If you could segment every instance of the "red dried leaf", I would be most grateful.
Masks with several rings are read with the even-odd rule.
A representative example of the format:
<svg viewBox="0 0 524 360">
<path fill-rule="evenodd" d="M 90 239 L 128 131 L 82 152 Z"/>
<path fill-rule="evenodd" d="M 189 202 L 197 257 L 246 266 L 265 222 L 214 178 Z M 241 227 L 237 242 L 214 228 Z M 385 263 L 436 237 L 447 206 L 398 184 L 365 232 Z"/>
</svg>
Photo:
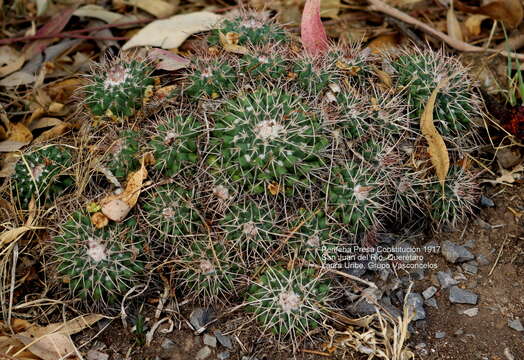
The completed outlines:
<svg viewBox="0 0 524 360">
<path fill-rule="evenodd" d="M 329 45 L 326 33 L 320 17 L 320 0 L 307 0 L 303 11 L 301 23 L 301 38 L 303 46 L 308 53 L 315 56 L 320 55 L 326 52 L 329 46 Z"/>
<path fill-rule="evenodd" d="M 38 36 L 47 35 L 51 35 L 56 34 L 62 31 L 69 21 L 73 14 L 76 8 L 69 8 L 62 11 L 58 12 L 58 14 L 53 16 L 50 20 L 37 31 L 35 35 Z M 26 59 L 30 59 L 37 54 L 40 53 L 46 49 L 48 45 L 55 41 L 53 39 L 41 39 L 35 41 L 28 45 L 24 49 L 24 54 Z"/>
</svg>

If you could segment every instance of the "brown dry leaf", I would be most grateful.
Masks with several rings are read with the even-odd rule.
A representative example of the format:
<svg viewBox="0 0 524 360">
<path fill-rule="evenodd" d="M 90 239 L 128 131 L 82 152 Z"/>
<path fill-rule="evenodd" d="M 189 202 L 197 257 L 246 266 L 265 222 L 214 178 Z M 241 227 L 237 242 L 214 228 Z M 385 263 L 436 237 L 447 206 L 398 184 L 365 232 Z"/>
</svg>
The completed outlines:
<svg viewBox="0 0 524 360">
<path fill-rule="evenodd" d="M 326 18 L 338 19 L 338 17 L 342 4 L 341 5 L 341 0 L 322 0 L 321 2 L 320 11 L 321 17 Z"/>
<path fill-rule="evenodd" d="M 481 14 L 489 16 L 490 18 L 502 21 L 511 28 L 515 28 L 522 22 L 524 15 L 524 10 L 520 0 L 492 0 L 479 7 L 471 6 L 465 4 L 459 1 L 456 2 L 456 8 L 461 11 L 474 14 Z"/>
<path fill-rule="evenodd" d="M 421 131 L 428 143 L 428 151 L 431 161 L 435 168 L 437 176 L 443 188 L 444 188 L 446 177 L 449 169 L 450 163 L 448 151 L 444 141 L 435 126 L 433 120 L 433 115 L 436 98 L 440 90 L 447 84 L 449 79 L 444 77 L 433 91 L 426 105 L 420 120 L 420 125 Z"/>
<path fill-rule="evenodd" d="M 268 185 L 268 189 L 273 196 L 278 195 L 280 193 L 281 189 L 280 185 L 277 183 L 274 182 Z"/>
<path fill-rule="evenodd" d="M 0 235 L 0 248 L 9 243 L 17 240 L 25 233 L 30 230 L 35 229 L 34 227 L 28 226 L 24 226 L 6 231 L 1 234 Z"/>
<path fill-rule="evenodd" d="M 128 0 L 124 1 L 129 5 L 135 6 L 153 15 L 158 18 L 164 18 L 170 16 L 174 14 L 176 10 L 176 6 L 170 3 L 160 0 Z"/>
<path fill-rule="evenodd" d="M 51 84 L 47 87 L 47 91 L 50 97 L 54 100 L 62 103 L 66 103 L 76 90 L 84 85 L 86 80 L 79 78 L 71 78 Z"/>
<path fill-rule="evenodd" d="M 91 223 L 98 229 L 102 228 L 108 225 L 109 221 L 109 220 L 104 214 L 100 212 L 95 212 L 91 217 Z"/>
<path fill-rule="evenodd" d="M 220 42 L 225 51 L 238 54 L 244 55 L 249 53 L 249 51 L 246 47 L 238 45 L 239 38 L 239 34 L 234 32 L 230 32 L 226 34 L 221 33 L 220 31 L 219 36 Z"/>
<path fill-rule="evenodd" d="M 396 48 L 398 44 L 397 37 L 392 34 L 385 34 L 379 36 L 369 42 L 368 46 L 373 54 L 378 54 L 392 50 Z"/>
<path fill-rule="evenodd" d="M 145 165 L 147 156 L 144 156 L 141 161 L 141 168 L 137 171 L 129 174 L 127 184 L 125 189 L 121 194 L 108 196 L 100 201 L 100 204 L 102 208 L 102 213 L 110 219 L 117 222 L 122 221 L 136 204 L 142 188 L 144 179 L 147 178 L 147 171 Z"/>
<path fill-rule="evenodd" d="M 63 103 L 53 102 L 48 106 L 48 112 L 52 114 L 54 113 L 55 114 L 59 113 L 63 110 L 64 106 L 64 104 Z"/>
<path fill-rule="evenodd" d="M 25 59 L 23 55 L 15 49 L 9 46 L 5 45 L 0 47 L 0 77 L 2 77 L 12 73 L 20 69 L 24 63 Z"/>
<path fill-rule="evenodd" d="M 32 141 L 33 137 L 32 133 L 30 131 L 24 124 L 20 123 L 12 124 L 14 123 L 9 123 L 9 127 L 8 131 L 9 137 L 5 140 L 0 142 L 0 152 L 11 152 L 19 150 L 22 147 L 28 144 Z"/>
<path fill-rule="evenodd" d="M 62 122 L 58 124 L 50 129 L 43 132 L 32 142 L 34 143 L 38 143 L 46 141 L 57 137 L 63 134 L 70 128 L 70 124 Z"/>
<path fill-rule="evenodd" d="M 450 6 L 448 9 L 447 14 L 447 32 L 450 37 L 457 40 L 462 41 L 464 40 L 464 38 L 460 24 L 458 20 L 454 11 L 453 5 L 453 1 L 451 1 Z"/>
<path fill-rule="evenodd" d="M 484 20 L 489 19 L 489 16 L 480 14 L 475 14 L 468 17 L 465 22 L 465 27 L 469 36 L 476 36 L 480 35 L 481 31 L 481 25 Z"/>
</svg>

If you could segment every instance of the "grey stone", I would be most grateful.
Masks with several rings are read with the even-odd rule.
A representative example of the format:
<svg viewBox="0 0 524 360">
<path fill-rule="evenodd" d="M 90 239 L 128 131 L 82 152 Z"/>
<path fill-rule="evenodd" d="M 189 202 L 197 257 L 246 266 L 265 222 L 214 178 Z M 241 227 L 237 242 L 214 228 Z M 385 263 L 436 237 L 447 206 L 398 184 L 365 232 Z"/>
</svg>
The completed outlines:
<svg viewBox="0 0 524 360">
<path fill-rule="evenodd" d="M 476 243 L 474 239 L 471 239 L 467 241 L 463 246 L 467 248 L 471 249 L 475 247 L 475 243 Z"/>
<path fill-rule="evenodd" d="M 474 317 L 474 316 L 478 315 L 479 310 L 478 307 L 473 307 L 475 308 L 472 308 L 462 311 L 462 314 L 466 315 L 470 317 Z"/>
<path fill-rule="evenodd" d="M 463 273 L 459 272 L 454 276 L 454 279 L 460 282 L 461 281 L 466 281 L 467 279 L 467 278 Z"/>
<path fill-rule="evenodd" d="M 485 256 L 481 254 L 477 256 L 477 261 L 479 265 L 484 266 L 485 266 L 490 264 L 490 260 Z"/>
<path fill-rule="evenodd" d="M 463 329 L 459 329 L 453 333 L 457 336 L 463 335 L 464 334 L 464 330 Z"/>
<path fill-rule="evenodd" d="M 437 291 L 437 288 L 433 286 L 431 286 L 422 292 L 424 299 L 428 299 L 434 296 L 434 295 Z"/>
<path fill-rule="evenodd" d="M 389 297 L 385 296 L 380 300 L 380 303 L 387 312 L 394 318 L 400 317 L 402 316 L 402 312 L 395 306 L 391 303 L 391 299 Z"/>
<path fill-rule="evenodd" d="M 211 355 L 212 351 L 211 350 L 208 346 L 206 346 L 202 348 L 197 352 L 196 357 L 197 360 L 203 360 L 207 358 Z"/>
<path fill-rule="evenodd" d="M 486 197 L 485 195 L 481 195 L 480 201 L 480 205 L 484 207 L 495 207 L 495 205 L 494 201 L 490 198 Z"/>
<path fill-rule="evenodd" d="M 223 335 L 220 331 L 216 330 L 214 333 L 214 335 L 220 344 L 225 347 L 229 349 L 231 349 L 233 348 L 232 344 L 231 339 L 229 336 Z"/>
<path fill-rule="evenodd" d="M 361 316 L 365 316 L 375 314 L 377 309 L 376 305 L 373 304 L 368 301 L 364 298 L 361 298 L 361 299 L 348 307 L 347 309 L 351 314 Z"/>
<path fill-rule="evenodd" d="M 205 334 L 203 338 L 203 342 L 204 344 L 209 346 L 215 348 L 217 344 L 217 338 L 214 336 L 207 334 Z"/>
<path fill-rule="evenodd" d="M 451 303 L 466 304 L 473 304 L 473 305 L 477 304 L 478 299 L 478 295 L 477 295 L 470 291 L 462 289 L 456 286 L 453 286 L 450 288 L 449 299 Z"/>
<path fill-rule="evenodd" d="M 452 263 L 456 263 L 468 261 L 474 259 L 474 255 L 468 250 L 463 246 L 458 245 L 450 241 L 444 241 L 442 244 L 441 251 L 442 255 L 446 258 L 446 260 Z"/>
<path fill-rule="evenodd" d="M 477 274 L 478 270 L 478 265 L 475 261 L 472 261 L 462 264 L 462 268 L 464 271 L 465 272 L 471 274 Z"/>
<path fill-rule="evenodd" d="M 507 169 L 511 168 L 519 163 L 522 157 L 519 150 L 517 148 L 513 148 L 505 147 L 506 148 L 501 148 L 497 151 L 496 156 L 498 161 L 503 168 Z"/>
<path fill-rule="evenodd" d="M 213 320 L 214 316 L 213 310 L 211 309 L 202 308 L 198 307 L 200 308 L 196 308 L 191 312 L 190 317 L 190 322 L 195 330 L 197 330 L 203 327 L 211 321 Z"/>
<path fill-rule="evenodd" d="M 441 271 L 437 273 L 437 277 L 440 284 L 441 288 L 447 288 L 454 285 L 457 285 L 458 283 L 451 275 L 450 273 Z"/>
<path fill-rule="evenodd" d="M 96 350 L 89 350 L 86 357 L 87 359 L 88 360 L 107 360 L 109 359 L 109 355 Z"/>
<path fill-rule="evenodd" d="M 441 339 L 445 337 L 446 336 L 446 332 L 436 332 L 435 334 L 435 338 L 437 339 Z"/>
<path fill-rule="evenodd" d="M 220 360 L 226 360 L 230 357 L 230 353 L 226 351 L 222 352 L 221 352 L 217 354 L 217 358 Z"/>
<path fill-rule="evenodd" d="M 161 348 L 168 351 L 173 350 L 176 345 L 176 343 L 172 340 L 165 338 L 161 345 Z"/>
<path fill-rule="evenodd" d="M 425 305 L 435 308 L 439 309 L 438 308 L 437 300 L 433 297 L 428 299 L 424 301 Z"/>
<path fill-rule="evenodd" d="M 519 332 L 523 332 L 524 331 L 524 327 L 520 320 L 521 319 L 516 319 L 512 320 L 508 320 L 508 326 L 513 329 Z"/>
<path fill-rule="evenodd" d="M 421 320 L 425 319 L 426 315 L 424 307 L 424 302 L 423 298 L 420 294 L 416 293 L 411 293 L 407 295 L 407 306 L 409 306 L 414 312 L 414 316 L 412 320 L 414 321 Z"/>
</svg>

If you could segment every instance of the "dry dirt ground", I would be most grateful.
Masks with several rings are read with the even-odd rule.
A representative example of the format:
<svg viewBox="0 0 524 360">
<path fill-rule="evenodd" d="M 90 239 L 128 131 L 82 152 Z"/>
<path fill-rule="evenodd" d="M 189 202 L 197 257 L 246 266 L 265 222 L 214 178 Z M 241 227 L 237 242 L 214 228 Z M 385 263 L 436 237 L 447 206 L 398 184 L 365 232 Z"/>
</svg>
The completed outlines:
<svg viewBox="0 0 524 360">
<path fill-rule="evenodd" d="M 421 292 L 434 284 L 439 290 L 434 296 L 437 301 L 438 309 L 426 306 L 426 319 L 417 321 L 413 326 L 409 345 L 419 359 L 501 360 L 524 359 L 524 332 L 519 332 L 508 327 L 508 321 L 519 318 L 524 322 L 524 232 L 522 212 L 524 208 L 524 186 L 504 187 L 484 187 L 484 193 L 495 202 L 495 207 L 482 209 L 478 217 L 456 231 L 421 237 L 418 246 L 434 239 L 440 243 L 447 240 L 467 246 L 475 256 L 482 255 L 489 259 L 489 264 L 479 266 L 477 274 L 468 274 L 460 270 L 459 265 L 448 263 L 441 254 L 432 254 L 424 261 L 437 264 L 436 269 L 425 272 L 423 279 L 414 282 L 413 292 Z M 123 330 L 119 318 L 110 323 L 103 321 L 93 329 L 80 335 L 77 339 L 80 343 L 88 339 L 93 339 L 84 349 L 96 349 L 108 355 L 110 360 L 125 359 L 148 359 L 195 360 L 203 346 L 203 334 L 196 335 L 190 328 L 187 321 L 191 308 L 182 306 L 180 310 L 182 315 L 175 323 L 175 330 L 167 335 L 157 331 L 150 347 L 138 345 L 135 337 Z M 280 360 L 294 358 L 290 349 L 279 349 L 269 336 L 261 335 L 253 324 L 247 323 L 241 310 L 222 317 L 207 329 L 208 335 L 217 330 L 232 337 L 233 349 L 227 349 L 219 344 L 207 359 L 217 359 L 220 353 L 229 350 L 229 360 L 252 359 Z M 451 271 L 455 276 L 461 272 L 466 278 L 458 285 L 479 295 L 478 305 L 467 305 L 451 304 L 448 298 L 450 290 L 440 289 L 436 276 L 437 271 Z M 325 356 L 300 353 L 295 355 L 295 359 L 327 359 Z M 364 359 L 363 355 L 347 353 L 330 358 Z M 471 317 L 460 312 L 478 306 L 478 315 Z M 322 343 L 304 345 L 309 349 L 322 351 Z M 218 314 L 224 314 L 229 308 L 215 309 Z M 107 325 L 105 329 L 93 340 L 94 335 Z M 436 333 L 445 333 L 444 338 L 437 338 Z"/>
</svg>

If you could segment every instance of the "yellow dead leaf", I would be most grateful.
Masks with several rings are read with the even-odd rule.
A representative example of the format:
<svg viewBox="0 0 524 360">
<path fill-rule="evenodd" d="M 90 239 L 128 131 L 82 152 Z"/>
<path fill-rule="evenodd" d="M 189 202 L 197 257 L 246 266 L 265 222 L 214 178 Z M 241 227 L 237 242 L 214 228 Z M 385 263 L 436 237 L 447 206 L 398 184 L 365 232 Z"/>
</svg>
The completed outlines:
<svg viewBox="0 0 524 360">
<path fill-rule="evenodd" d="M 60 113 L 64 107 L 64 104 L 56 102 L 52 102 L 48 107 L 48 112 L 51 113 Z"/>
<path fill-rule="evenodd" d="M 20 52 L 9 46 L 5 45 L 0 47 L 0 77 L 3 77 L 16 71 L 21 68 L 25 61 L 25 57 Z"/>
<path fill-rule="evenodd" d="M 238 45 L 239 38 L 239 34 L 234 32 L 230 32 L 226 34 L 221 33 L 220 31 L 219 36 L 220 42 L 223 48 L 228 52 L 239 54 L 243 55 L 249 53 L 249 51 L 246 47 Z"/>
<path fill-rule="evenodd" d="M 9 243 L 18 239 L 26 232 L 35 228 L 28 226 L 23 226 L 17 228 L 6 231 L 1 234 L 0 235 L 0 248 Z"/>
<path fill-rule="evenodd" d="M 141 160 L 141 168 L 137 171 L 129 174 L 125 190 L 121 194 L 108 196 L 100 201 L 100 204 L 102 208 L 102 213 L 110 219 L 117 222 L 122 221 L 136 204 L 138 200 L 143 184 L 144 179 L 147 178 L 147 171 L 145 165 L 146 161 L 148 158 L 147 153 Z"/>
<path fill-rule="evenodd" d="M 454 11 L 453 5 L 453 1 L 451 1 L 450 6 L 447 12 L 447 31 L 449 36 L 454 39 L 461 41 L 464 39 L 461 27 L 459 22 Z"/>
<path fill-rule="evenodd" d="M 486 15 L 479 14 L 475 14 L 468 17 L 465 22 L 465 27 L 469 36 L 476 36 L 480 35 L 481 31 L 481 25 L 484 20 L 488 19 L 490 18 Z"/>
<path fill-rule="evenodd" d="M 433 91 L 426 105 L 420 120 L 420 125 L 421 131 L 428 143 L 428 151 L 432 163 L 435 168 L 437 176 L 443 188 L 444 186 L 450 163 L 448 151 L 444 141 L 435 126 L 433 120 L 433 115 L 436 98 L 440 90 L 447 85 L 449 79 L 444 77 Z"/>
<path fill-rule="evenodd" d="M 17 123 L 15 124 L 11 123 L 10 135 L 8 139 L 7 140 L 29 144 L 33 138 L 33 136 L 29 129 L 23 124 L 21 123 Z"/>
<path fill-rule="evenodd" d="M 100 212 L 95 212 L 91 217 L 91 223 L 98 229 L 102 228 L 108 225 L 109 221 L 109 220 L 104 214 Z"/>
<path fill-rule="evenodd" d="M 46 141 L 57 137 L 65 133 L 70 127 L 71 126 L 67 123 L 61 122 L 61 123 L 57 125 L 52 128 L 41 133 L 34 141 L 34 143 L 37 143 Z"/>
<path fill-rule="evenodd" d="M 392 50 L 396 48 L 398 44 L 398 41 L 396 36 L 392 34 L 385 34 L 379 36 L 369 42 L 368 46 L 373 54 L 378 54 Z"/>
<path fill-rule="evenodd" d="M 276 196 L 279 192 L 280 194 L 281 189 L 280 185 L 277 183 L 274 182 L 268 185 L 268 189 L 272 195 Z"/>
<path fill-rule="evenodd" d="M 63 123 L 63 121 L 57 118 L 48 117 L 44 117 L 32 122 L 30 122 L 32 123 L 28 126 L 29 130 L 33 131 L 37 129 L 40 129 L 49 127 L 53 127 L 59 125 Z"/>
</svg>

